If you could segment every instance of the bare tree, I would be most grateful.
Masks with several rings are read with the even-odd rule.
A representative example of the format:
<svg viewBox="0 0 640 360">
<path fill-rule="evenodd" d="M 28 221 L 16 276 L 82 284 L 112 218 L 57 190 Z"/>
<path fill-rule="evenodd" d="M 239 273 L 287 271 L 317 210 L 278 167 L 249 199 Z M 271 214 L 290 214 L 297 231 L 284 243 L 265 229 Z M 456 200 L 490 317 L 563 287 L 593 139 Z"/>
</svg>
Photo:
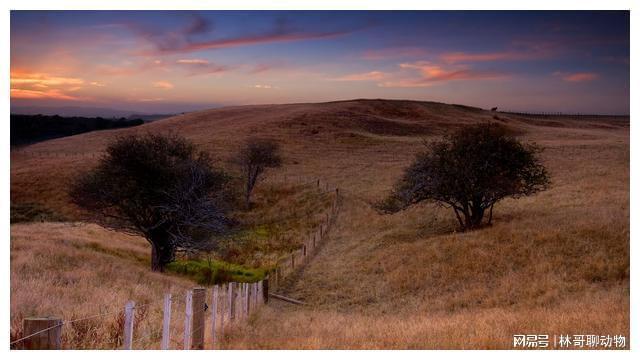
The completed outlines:
<svg viewBox="0 0 640 360">
<path fill-rule="evenodd" d="M 163 272 L 165 264 L 173 261 L 176 251 L 190 251 L 211 247 L 212 235 L 220 235 L 228 230 L 230 223 L 227 213 L 231 202 L 227 175 L 212 166 L 210 158 L 206 153 L 198 151 L 194 145 L 185 139 L 177 136 L 145 135 L 134 135 L 116 139 L 107 148 L 97 167 L 77 178 L 71 187 L 70 196 L 74 203 L 87 211 L 89 220 L 115 230 L 145 237 L 152 247 L 151 270 Z"/>
<path fill-rule="evenodd" d="M 279 144 L 273 140 L 269 139 L 249 138 L 240 151 L 238 161 L 242 167 L 243 175 L 245 178 L 245 204 L 247 208 L 250 206 L 250 198 L 254 188 L 261 174 L 268 168 L 273 168 L 281 166 L 282 161 L 280 153 Z"/>
<path fill-rule="evenodd" d="M 534 194 L 547 189 L 550 183 L 547 172 L 536 155 L 542 150 L 534 145 L 523 144 L 508 134 L 504 127 L 496 124 L 482 124 L 464 128 L 440 141 L 426 143 L 426 151 L 418 155 L 412 165 L 406 169 L 403 177 L 396 185 L 391 195 L 379 206 L 386 212 L 395 212 L 422 201 L 432 201 L 438 204 L 452 208 L 463 231 L 479 227 L 488 209 L 488 223 L 491 224 L 494 205 L 506 197 L 517 198 Z"/>
</svg>

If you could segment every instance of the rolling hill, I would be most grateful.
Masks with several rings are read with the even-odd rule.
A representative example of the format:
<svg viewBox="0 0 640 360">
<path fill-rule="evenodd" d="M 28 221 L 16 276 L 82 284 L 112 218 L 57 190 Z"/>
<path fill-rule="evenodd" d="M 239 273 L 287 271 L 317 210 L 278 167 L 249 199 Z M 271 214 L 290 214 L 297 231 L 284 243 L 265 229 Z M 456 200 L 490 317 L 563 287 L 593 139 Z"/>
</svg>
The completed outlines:
<svg viewBox="0 0 640 360">
<path fill-rule="evenodd" d="M 492 112 L 465 106 L 426 102 L 390 100 L 355 100 L 325 103 L 229 107 L 185 114 L 136 127 L 85 134 L 35 144 L 11 153 L 11 205 L 33 203 L 72 220 L 80 214 L 68 202 L 65 189 L 71 177 L 95 164 L 104 146 L 114 137 L 135 132 L 178 132 L 208 151 L 225 167 L 232 168 L 230 160 L 241 142 L 249 136 L 273 137 L 281 143 L 286 164 L 269 178 L 274 185 L 285 178 L 320 178 L 344 191 L 344 203 L 336 226 L 315 259 L 304 268 L 284 290 L 288 294 L 312 305 L 304 308 L 273 304 L 253 318 L 249 327 L 238 329 L 225 338 L 225 346 L 232 348 L 511 348 L 512 334 L 629 334 L 629 121 L 606 118 L 573 119 L 564 117 L 541 119 Z M 421 205 L 393 215 L 380 215 L 368 205 L 384 196 L 426 139 L 442 136 L 448 131 L 471 123 L 497 121 L 526 141 L 533 141 L 544 147 L 543 160 L 551 173 L 552 189 L 531 198 L 504 201 L 495 207 L 494 226 L 467 233 L 456 233 L 455 217 L 448 210 L 432 205 Z M 12 225 L 12 237 L 31 233 L 47 246 L 47 223 L 34 225 Z M 21 282 L 12 283 L 12 313 L 23 310 L 15 308 L 13 295 Z M 12 247 L 12 258 L 32 250 Z M 84 281 L 100 281 L 89 273 Z"/>
</svg>

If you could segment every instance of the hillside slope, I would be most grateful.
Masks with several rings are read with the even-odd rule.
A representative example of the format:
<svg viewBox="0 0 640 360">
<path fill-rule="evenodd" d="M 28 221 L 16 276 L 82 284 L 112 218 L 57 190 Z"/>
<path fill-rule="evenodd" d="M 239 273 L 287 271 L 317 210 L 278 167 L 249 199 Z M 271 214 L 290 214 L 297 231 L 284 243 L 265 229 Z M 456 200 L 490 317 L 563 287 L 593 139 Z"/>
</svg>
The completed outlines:
<svg viewBox="0 0 640 360">
<path fill-rule="evenodd" d="M 628 126 L 595 121 L 572 121 L 558 122 L 528 119 L 514 116 L 500 115 L 498 120 L 493 119 L 494 113 L 471 107 L 427 102 L 379 100 L 355 100 L 351 101 L 311 104 L 267 105 L 230 107 L 185 114 L 143 125 L 135 128 L 89 133 L 35 144 L 11 153 L 11 203 L 36 203 L 71 217 L 78 214 L 68 203 L 66 188 L 71 178 L 95 164 L 106 144 L 114 137 L 131 133 L 160 132 L 176 132 L 190 139 L 221 161 L 228 162 L 244 139 L 250 136 L 273 137 L 282 143 L 285 157 L 284 171 L 288 174 L 327 178 L 337 185 L 353 189 L 368 189 L 374 186 L 391 184 L 401 170 L 412 158 L 424 138 L 440 135 L 453 128 L 480 121 L 497 121 L 511 128 L 517 133 L 531 133 L 532 138 L 546 142 L 565 139 L 580 140 L 590 136 L 588 130 L 598 127 L 616 128 Z M 559 137 L 559 125 L 568 129 Z"/>
<path fill-rule="evenodd" d="M 327 243 L 285 291 L 291 296 L 303 299 L 312 305 L 304 309 L 275 303 L 252 319 L 251 326 L 228 335 L 224 346 L 235 348 L 510 348 L 513 333 L 558 334 L 562 333 L 629 334 L 629 122 L 607 119 L 537 119 L 493 113 L 470 107 L 424 102 L 376 100 L 356 100 L 330 103 L 250 106 L 224 108 L 182 115 L 133 128 L 78 136 L 44 142 L 11 154 L 11 203 L 38 203 L 72 218 L 78 214 L 67 202 L 65 185 L 73 175 L 92 166 L 110 138 L 133 132 L 178 132 L 214 154 L 225 166 L 243 140 L 254 135 L 273 137 L 282 143 L 286 164 L 271 179 L 321 178 L 341 188 L 344 198 L 340 217 Z M 438 137 L 453 128 L 484 121 L 500 122 L 526 141 L 534 141 L 546 148 L 542 158 L 551 173 L 552 189 L 534 197 L 500 203 L 494 211 L 495 226 L 463 234 L 456 233 L 453 213 L 433 205 L 421 205 L 394 215 L 379 215 L 368 204 L 383 197 L 422 145 L 424 138 Z"/>
</svg>

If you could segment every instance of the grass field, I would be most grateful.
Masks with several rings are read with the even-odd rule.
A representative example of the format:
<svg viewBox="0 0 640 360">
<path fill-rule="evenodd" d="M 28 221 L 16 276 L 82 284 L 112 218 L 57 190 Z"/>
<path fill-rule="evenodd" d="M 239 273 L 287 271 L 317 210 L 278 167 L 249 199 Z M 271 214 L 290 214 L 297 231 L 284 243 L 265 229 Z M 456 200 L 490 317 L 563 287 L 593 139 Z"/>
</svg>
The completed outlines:
<svg viewBox="0 0 640 360">
<path fill-rule="evenodd" d="M 68 203 L 65 188 L 72 176 L 92 166 L 110 137 L 133 132 L 175 132 L 185 136 L 213 154 L 224 167 L 231 168 L 230 159 L 241 142 L 252 134 L 273 137 L 282 143 L 286 165 L 259 187 L 258 209 L 244 217 L 251 219 L 256 234 L 270 233 L 260 224 L 285 222 L 289 235 L 280 237 L 266 236 L 268 246 L 241 248 L 252 255 L 236 260 L 257 261 L 254 254 L 279 253 L 296 246 L 316 222 L 314 210 L 327 205 L 325 200 L 307 194 L 304 188 L 278 186 L 286 178 L 288 182 L 318 178 L 343 189 L 344 199 L 338 221 L 318 254 L 282 292 L 311 304 L 305 307 L 273 303 L 252 318 L 248 326 L 236 328 L 223 339 L 225 348 L 510 348 L 514 333 L 629 335 L 629 119 L 535 119 L 495 113 L 472 108 L 434 103 L 377 100 L 226 108 L 187 114 L 129 129 L 84 134 L 33 145 L 11 154 L 11 205 L 34 204 L 73 221 L 80 213 Z M 12 336 L 17 335 L 21 316 L 53 313 L 73 317 L 89 313 L 85 299 L 98 299 L 105 303 L 124 303 L 128 298 L 155 299 L 168 287 L 183 289 L 194 284 L 183 278 L 147 272 L 149 250 L 142 239 L 110 234 L 96 226 L 71 223 L 12 224 L 11 231 L 11 302 Z M 551 175 L 552 188 L 534 197 L 505 201 L 495 206 L 494 226 L 467 233 L 457 233 L 453 212 L 427 203 L 393 215 L 380 215 L 368 205 L 384 197 L 424 141 L 470 123 L 498 121 L 526 141 L 533 141 L 544 147 L 543 160 Z M 64 336 L 83 347 L 107 347 L 108 335 L 85 341 L 70 333 Z M 99 334 L 109 333 L 100 326 Z"/>
</svg>

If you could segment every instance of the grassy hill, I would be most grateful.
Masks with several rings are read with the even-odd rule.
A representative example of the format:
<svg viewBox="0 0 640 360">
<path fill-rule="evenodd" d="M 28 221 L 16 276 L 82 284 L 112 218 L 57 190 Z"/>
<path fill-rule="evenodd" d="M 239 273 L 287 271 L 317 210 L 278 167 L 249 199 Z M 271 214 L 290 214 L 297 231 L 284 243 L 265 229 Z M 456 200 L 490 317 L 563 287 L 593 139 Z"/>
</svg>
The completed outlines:
<svg viewBox="0 0 640 360">
<path fill-rule="evenodd" d="M 178 132 L 212 153 L 219 162 L 231 168 L 229 160 L 244 139 L 253 135 L 273 137 L 282 143 L 285 165 L 260 188 L 261 218 L 288 219 L 301 237 L 310 224 L 303 220 L 309 212 L 292 210 L 282 217 L 289 203 L 308 210 L 313 201 L 297 203 L 302 188 L 268 201 L 283 180 L 320 178 L 343 189 L 345 196 L 341 214 L 328 242 L 284 292 L 313 305 L 303 308 L 273 304 L 252 319 L 251 326 L 228 335 L 226 347 L 243 348 L 510 348 L 513 333 L 629 335 L 629 122 L 605 118 L 578 120 L 566 118 L 540 119 L 491 112 L 464 106 L 425 102 L 378 100 L 357 100 L 327 103 L 230 107 L 186 114 L 132 128 L 90 133 L 35 144 L 11 153 L 11 205 L 35 204 L 72 220 L 79 214 L 68 202 L 65 187 L 72 176 L 91 167 L 110 138 L 132 132 Z M 426 140 L 470 123 L 498 121 L 526 141 L 534 141 L 546 148 L 542 158 L 553 180 L 552 189 L 533 197 L 499 203 L 494 210 L 494 226 L 467 233 L 457 233 L 452 211 L 425 204 L 394 215 L 379 215 L 368 204 L 383 197 Z M 45 225 L 12 225 L 12 246 L 17 233 L 27 234 Z M 12 247 L 12 272 L 16 273 L 13 259 L 28 250 Z M 86 272 L 86 283 L 99 282 L 98 273 Z M 23 310 L 14 307 L 12 282 L 12 313 Z M 47 245 L 47 238 L 31 246 Z M 100 291 L 97 284 L 86 293 Z M 64 252 L 54 247 L 52 253 Z"/>
</svg>

